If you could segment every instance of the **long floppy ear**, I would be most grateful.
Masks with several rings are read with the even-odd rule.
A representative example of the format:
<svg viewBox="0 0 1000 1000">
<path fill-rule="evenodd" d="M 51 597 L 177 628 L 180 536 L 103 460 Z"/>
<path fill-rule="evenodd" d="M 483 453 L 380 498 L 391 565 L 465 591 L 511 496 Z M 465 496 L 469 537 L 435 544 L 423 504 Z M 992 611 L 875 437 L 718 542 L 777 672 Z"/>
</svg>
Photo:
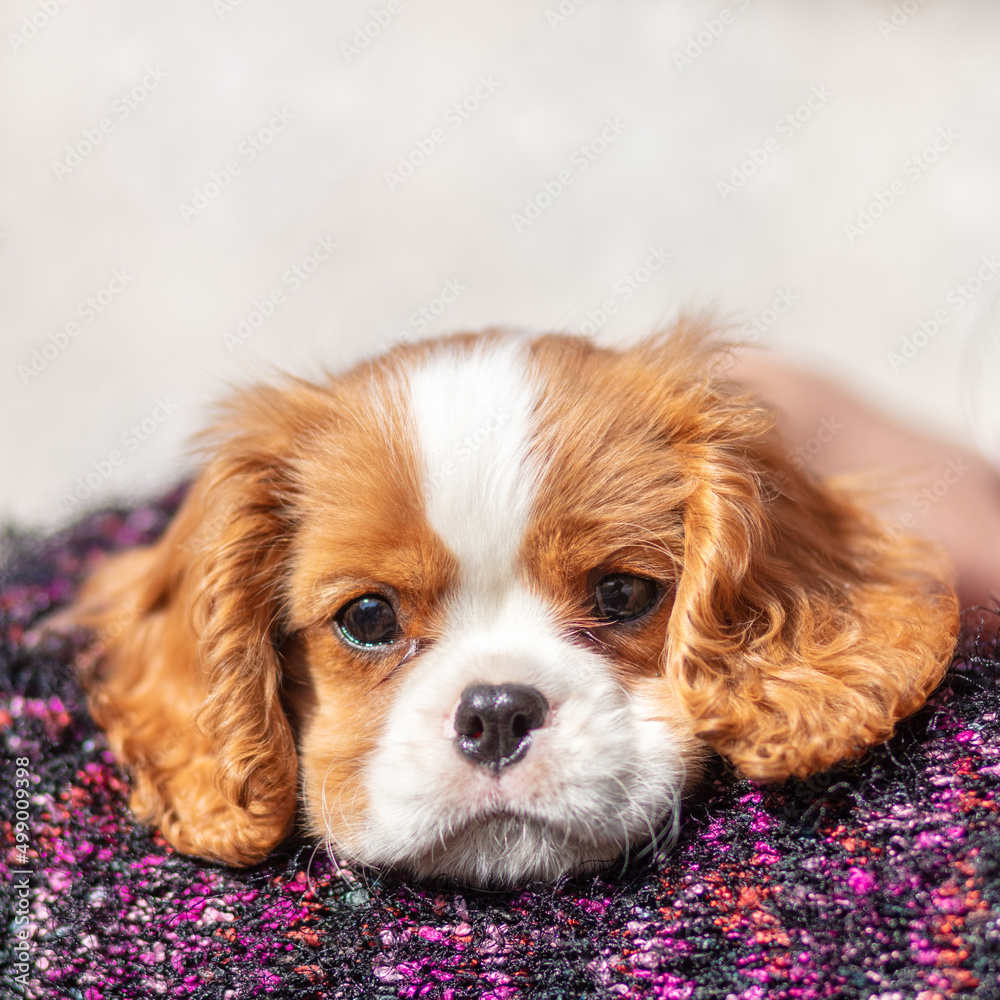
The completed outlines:
<svg viewBox="0 0 1000 1000">
<path fill-rule="evenodd" d="M 897 722 L 918 709 L 946 671 L 958 629 L 958 606 L 949 584 L 948 563 L 929 545 L 889 531 L 848 497 L 793 467 L 773 430 L 770 413 L 705 375 L 683 374 L 670 412 L 664 416 L 674 452 L 690 483 L 684 514 L 684 554 L 662 667 L 679 692 L 695 733 L 728 758 L 748 777 L 768 781 L 806 775 L 862 753 L 867 746 L 890 737 Z"/>
<path fill-rule="evenodd" d="M 215 433 L 209 460 L 164 536 L 155 545 L 113 556 L 87 581 L 70 616 L 99 631 L 99 657 L 85 677 L 92 712 L 133 777 L 132 809 L 140 819 L 156 825 L 180 851 L 238 865 L 258 862 L 290 831 L 296 806 L 297 758 L 293 735 L 280 701 L 281 676 L 271 637 L 281 615 L 282 583 L 290 536 L 295 484 L 290 464 L 291 442 L 310 393 L 263 388 L 237 396 Z"/>
</svg>

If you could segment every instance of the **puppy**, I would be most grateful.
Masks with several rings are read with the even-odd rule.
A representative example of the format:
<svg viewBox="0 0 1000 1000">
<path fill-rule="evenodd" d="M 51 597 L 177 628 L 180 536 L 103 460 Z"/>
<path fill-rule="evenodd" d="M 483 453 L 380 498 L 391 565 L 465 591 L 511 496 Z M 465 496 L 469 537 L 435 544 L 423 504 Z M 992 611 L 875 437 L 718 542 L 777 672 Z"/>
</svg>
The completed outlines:
<svg viewBox="0 0 1000 1000">
<path fill-rule="evenodd" d="M 109 558 L 87 582 L 72 613 L 102 636 L 101 654 L 85 677 L 93 714 L 133 777 L 132 809 L 182 852 L 241 866 L 259 861 L 289 833 L 300 805 L 301 824 L 341 859 L 478 885 L 513 885 L 600 866 L 676 830 L 682 798 L 708 752 L 723 754 L 746 777 L 767 781 L 804 776 L 861 754 L 920 706 L 946 670 L 957 630 L 957 606 L 944 565 L 927 545 L 887 532 L 846 494 L 790 465 L 769 412 L 718 374 L 717 350 L 702 330 L 685 324 L 621 352 L 568 336 L 521 337 L 496 331 L 409 345 L 317 384 L 294 380 L 238 393 L 208 436 L 208 460 L 160 542 Z"/>
</svg>

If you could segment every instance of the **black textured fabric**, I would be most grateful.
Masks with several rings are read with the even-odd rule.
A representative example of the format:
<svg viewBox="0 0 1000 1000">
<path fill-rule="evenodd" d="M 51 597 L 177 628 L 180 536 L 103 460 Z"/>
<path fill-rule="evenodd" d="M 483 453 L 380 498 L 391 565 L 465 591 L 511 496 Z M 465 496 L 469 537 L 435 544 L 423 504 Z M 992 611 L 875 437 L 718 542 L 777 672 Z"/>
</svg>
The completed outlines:
<svg viewBox="0 0 1000 1000">
<path fill-rule="evenodd" d="M 148 507 L 99 513 L 54 538 L 8 535 L 0 598 L 0 729 L 5 753 L 0 791 L 0 917 L 0 995 L 103 1000 L 146 997 L 243 998 L 519 998 L 650 997 L 706 1000 L 833 997 L 896 998 L 1000 997 L 1000 827 L 997 790 L 1000 767 L 997 614 L 968 611 L 959 653 L 946 681 L 926 708 L 856 766 L 771 788 L 737 780 L 718 762 L 687 810 L 679 844 L 666 861 L 499 895 L 413 884 L 396 877 L 340 868 L 309 844 L 295 839 L 254 870 L 234 870 L 177 855 L 154 831 L 136 825 L 127 809 L 127 781 L 86 712 L 72 669 L 80 649 L 67 639 L 37 638 L 29 630 L 45 612 L 66 602 L 97 552 L 152 539 L 162 530 L 177 497 Z"/>
</svg>

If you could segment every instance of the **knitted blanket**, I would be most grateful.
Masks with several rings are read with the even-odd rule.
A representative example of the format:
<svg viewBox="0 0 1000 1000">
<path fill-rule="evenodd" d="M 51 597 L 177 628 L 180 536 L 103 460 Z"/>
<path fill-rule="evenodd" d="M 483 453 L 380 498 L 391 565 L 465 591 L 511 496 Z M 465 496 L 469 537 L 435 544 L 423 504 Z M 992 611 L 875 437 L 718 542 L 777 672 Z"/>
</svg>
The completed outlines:
<svg viewBox="0 0 1000 1000">
<path fill-rule="evenodd" d="M 687 809 L 679 843 L 666 860 L 499 894 L 421 885 L 392 875 L 344 869 L 304 840 L 293 839 L 255 869 L 235 870 L 178 855 L 157 833 L 134 822 L 127 807 L 128 781 L 88 716 L 72 668 L 81 647 L 66 638 L 33 639 L 28 630 L 43 614 L 66 602 L 97 552 L 151 540 L 162 530 L 178 498 L 139 508 L 97 513 L 56 537 L 38 538 L 7 532 L 0 595 L 0 845 L 0 996 L 96 1000 L 155 997 L 228 998 L 414 998 L 506 1000 L 607 997 L 715 1000 L 842 997 L 889 1000 L 1000 996 L 1000 719 L 998 614 L 988 611 L 966 612 L 960 646 L 948 678 L 925 709 L 855 766 L 776 787 L 739 780 L 718 762 Z"/>
</svg>

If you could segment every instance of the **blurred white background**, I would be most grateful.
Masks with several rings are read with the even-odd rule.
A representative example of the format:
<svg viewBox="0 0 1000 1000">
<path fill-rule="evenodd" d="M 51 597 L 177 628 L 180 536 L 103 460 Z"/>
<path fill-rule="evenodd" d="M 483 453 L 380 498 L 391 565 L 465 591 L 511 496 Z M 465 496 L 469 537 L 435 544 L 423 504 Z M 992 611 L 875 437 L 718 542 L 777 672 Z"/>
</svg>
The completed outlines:
<svg viewBox="0 0 1000 1000">
<path fill-rule="evenodd" d="M 12 0 L 3 6 L 0 66 L 0 520 L 50 526 L 117 498 L 149 494 L 179 480 L 187 468 L 185 441 L 227 385 L 257 377 L 275 365 L 303 374 L 344 366 L 405 336 L 498 324 L 593 331 L 610 340 L 645 333 L 686 307 L 713 306 L 759 341 L 808 366 L 829 372 L 884 408 L 955 440 L 993 442 L 999 364 L 990 308 L 1000 261 L 1000 9 L 988 0 L 849 0 L 831 5 L 788 0 L 505 0 L 352 0 L 266 4 L 256 0 Z"/>
</svg>

